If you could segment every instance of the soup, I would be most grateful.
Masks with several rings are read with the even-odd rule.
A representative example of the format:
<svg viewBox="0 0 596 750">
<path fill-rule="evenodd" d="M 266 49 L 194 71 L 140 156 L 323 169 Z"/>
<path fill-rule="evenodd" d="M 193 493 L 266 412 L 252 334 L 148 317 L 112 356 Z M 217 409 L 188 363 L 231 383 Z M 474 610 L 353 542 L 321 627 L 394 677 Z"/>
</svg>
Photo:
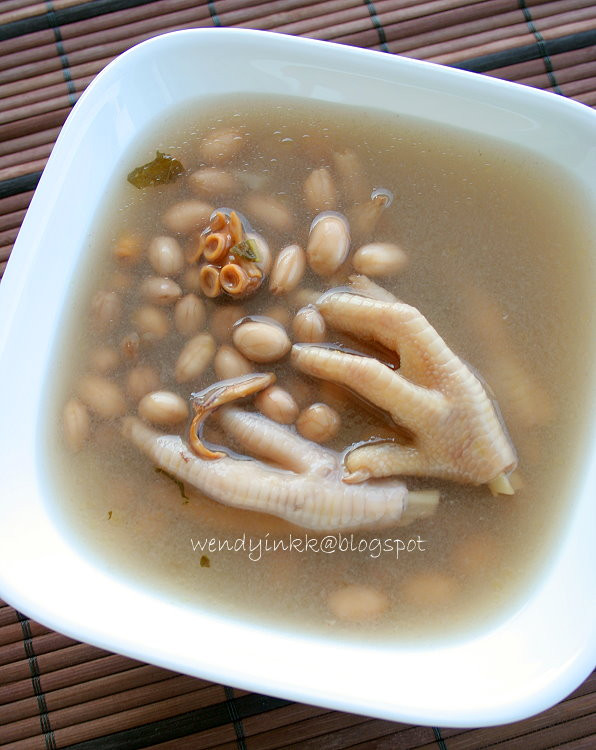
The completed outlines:
<svg viewBox="0 0 596 750">
<path fill-rule="evenodd" d="M 53 384 L 48 429 L 54 436 L 51 469 L 62 516 L 77 541 L 106 567 L 178 601 L 252 620 L 344 636 L 407 640 L 460 634 L 504 616 L 520 601 L 544 560 L 571 493 L 576 437 L 581 418 L 581 336 L 560 337 L 559 330 L 573 330 L 590 297 L 581 251 L 588 240 L 578 190 L 548 165 L 500 143 L 416 120 L 291 99 L 212 103 L 182 114 L 150 131 L 116 172 L 109 199 L 100 211 L 57 356 L 71 365 Z M 558 197 L 562 190 L 576 197 L 562 212 Z M 446 402 L 457 419 L 435 417 Z M 469 418 L 468 401 L 481 405 Z"/>
</svg>

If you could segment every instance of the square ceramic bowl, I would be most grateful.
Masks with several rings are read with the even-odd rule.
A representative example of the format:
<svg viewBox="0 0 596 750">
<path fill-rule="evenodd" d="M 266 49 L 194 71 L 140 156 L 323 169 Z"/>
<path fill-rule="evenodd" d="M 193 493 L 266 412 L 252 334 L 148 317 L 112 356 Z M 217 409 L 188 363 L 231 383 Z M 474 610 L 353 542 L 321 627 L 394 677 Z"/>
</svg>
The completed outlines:
<svg viewBox="0 0 596 750">
<path fill-rule="evenodd" d="M 173 109 L 215 93 L 280 94 L 365 106 L 411 115 L 504 139 L 551 160 L 580 184 L 596 216 L 596 113 L 570 100 L 498 80 L 379 53 L 267 33 L 238 30 L 190 30 L 161 36 L 135 47 L 107 67 L 87 89 L 64 126 L 33 199 L 0 289 L 0 478 L 0 596 L 31 617 L 75 638 L 164 667 L 251 690 L 341 710 L 408 722 L 465 727 L 510 722 L 543 710 L 566 696 L 591 672 L 596 655 L 594 581 L 596 566 L 596 412 L 594 391 L 585 408 L 591 413 L 591 443 L 584 446 L 582 471 L 576 482 L 577 494 L 546 565 L 524 605 L 496 626 L 467 639 L 426 647 L 330 642 L 252 625 L 188 607 L 136 587 L 111 570 L 100 569 L 70 542 L 52 510 L 54 502 L 44 475 L 44 446 L 37 436 L 44 409 L 41 398 L 50 369 L 64 365 L 50 361 L 63 305 L 75 280 L 73 274 L 100 201 L 119 160 L 147 125 Z"/>
</svg>

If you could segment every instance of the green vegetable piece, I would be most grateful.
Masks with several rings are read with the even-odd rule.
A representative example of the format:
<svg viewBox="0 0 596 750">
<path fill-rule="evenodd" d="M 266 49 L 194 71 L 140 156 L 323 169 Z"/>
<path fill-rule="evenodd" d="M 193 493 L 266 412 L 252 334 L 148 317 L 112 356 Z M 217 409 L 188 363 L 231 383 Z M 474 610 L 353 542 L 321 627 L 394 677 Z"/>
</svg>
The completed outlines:
<svg viewBox="0 0 596 750">
<path fill-rule="evenodd" d="M 129 174 L 127 178 L 130 183 L 139 189 L 158 184 L 164 184 L 172 182 L 181 174 L 185 171 L 183 166 L 180 161 L 169 155 L 157 151 L 155 160 L 134 169 Z"/>
<path fill-rule="evenodd" d="M 233 246 L 229 252 L 237 257 L 240 257 L 253 262 L 259 262 L 260 258 L 258 251 L 256 242 L 252 239 L 246 239 Z"/>
<path fill-rule="evenodd" d="M 210 566 L 210 561 L 208 557 L 204 555 L 200 557 L 200 567 L 205 567 L 209 568 Z"/>
<path fill-rule="evenodd" d="M 189 500 L 189 499 L 185 492 L 185 490 L 183 482 L 165 470 L 159 467 L 155 467 L 155 472 L 163 475 L 172 481 L 177 485 L 180 492 L 181 496 L 185 501 L 185 505 Z"/>
</svg>

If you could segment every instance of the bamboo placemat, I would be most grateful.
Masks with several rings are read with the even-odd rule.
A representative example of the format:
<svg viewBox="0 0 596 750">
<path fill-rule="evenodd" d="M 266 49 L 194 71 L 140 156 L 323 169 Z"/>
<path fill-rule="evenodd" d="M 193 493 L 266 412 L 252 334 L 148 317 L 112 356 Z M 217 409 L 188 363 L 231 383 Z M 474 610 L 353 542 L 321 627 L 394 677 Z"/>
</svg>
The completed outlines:
<svg viewBox="0 0 596 750">
<path fill-rule="evenodd" d="M 542 88 L 596 107 L 596 6 L 592 0 L 324 0 L 210 0 L 95 0 L 91 2 L 2 0 L 0 12 L 0 277 L 41 172 L 65 118 L 87 84 L 110 60 L 134 44 L 163 32 L 185 28 L 231 26 L 269 30 L 327 40 L 434 61 Z M 440 748 L 471 750 L 477 748 L 586 750 L 596 747 L 596 672 L 561 704 L 533 718 L 505 726 L 470 730 L 417 727 L 296 704 L 180 675 L 71 640 L 34 622 L 0 600 L 0 746 L 12 750 L 109 750 L 205 748 L 264 750 L 283 748 L 327 749 Z"/>
</svg>

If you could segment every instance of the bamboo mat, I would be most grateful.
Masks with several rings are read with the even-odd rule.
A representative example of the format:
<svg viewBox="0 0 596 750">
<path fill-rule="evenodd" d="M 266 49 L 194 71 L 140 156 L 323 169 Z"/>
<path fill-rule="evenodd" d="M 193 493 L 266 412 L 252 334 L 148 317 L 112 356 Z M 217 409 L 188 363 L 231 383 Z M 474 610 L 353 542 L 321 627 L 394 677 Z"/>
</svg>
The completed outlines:
<svg viewBox="0 0 596 750">
<path fill-rule="evenodd" d="M 210 0 L 95 0 L 91 2 L 2 0 L 0 12 L 0 277 L 4 269 L 23 217 L 59 130 L 82 90 L 107 63 L 130 46 L 162 32 L 185 28 L 228 26 L 263 29 L 333 41 L 446 64 L 542 88 L 596 107 L 596 6 L 592 0 L 322 0 L 310 3 L 305 0 Z M 596 672 L 565 701 L 536 717 L 507 726 L 469 730 L 412 726 L 337 712 L 254 694 L 177 674 L 79 643 L 35 623 L 0 600 L 0 747 L 16 750 L 98 750 L 148 748 L 167 750 L 214 748 L 227 749 L 328 748 L 447 748 L 451 750 L 564 748 L 568 750 L 596 749 Z"/>
</svg>

